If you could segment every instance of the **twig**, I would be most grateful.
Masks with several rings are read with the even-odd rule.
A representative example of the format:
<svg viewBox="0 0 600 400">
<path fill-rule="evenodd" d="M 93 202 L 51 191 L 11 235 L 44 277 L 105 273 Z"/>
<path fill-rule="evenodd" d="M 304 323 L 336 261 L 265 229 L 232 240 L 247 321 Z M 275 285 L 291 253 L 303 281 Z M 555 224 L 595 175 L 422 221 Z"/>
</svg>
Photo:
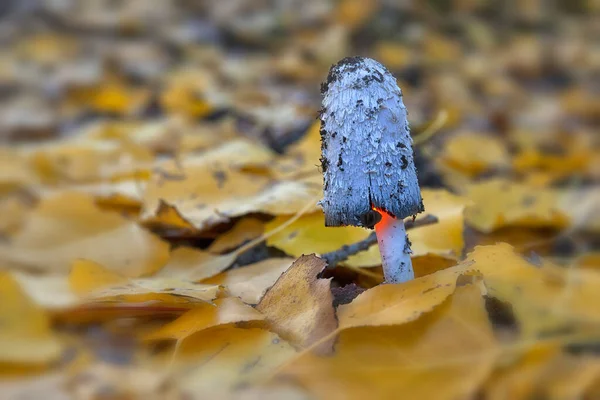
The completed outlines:
<svg viewBox="0 0 600 400">
<path fill-rule="evenodd" d="M 326 268 L 333 268 L 339 263 L 349 258 L 349 257 L 362 251 L 368 250 L 368 248 L 377 243 L 376 233 L 372 232 L 366 239 L 349 245 L 344 245 L 339 249 L 319 256 L 326 261 L 329 266 Z M 405 227 L 407 230 L 418 227 L 432 224 L 438 222 L 437 216 L 427 215 L 425 217 L 417 220 L 411 220 L 405 221 Z"/>
</svg>

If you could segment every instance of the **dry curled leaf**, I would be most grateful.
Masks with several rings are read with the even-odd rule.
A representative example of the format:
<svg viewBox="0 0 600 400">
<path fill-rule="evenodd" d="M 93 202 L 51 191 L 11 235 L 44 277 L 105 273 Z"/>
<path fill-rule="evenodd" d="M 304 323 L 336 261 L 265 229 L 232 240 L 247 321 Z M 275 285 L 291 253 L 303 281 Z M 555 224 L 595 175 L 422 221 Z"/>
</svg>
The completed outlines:
<svg viewBox="0 0 600 400">
<path fill-rule="evenodd" d="M 333 307 L 333 298 L 330 288 L 330 280 L 318 278 L 318 274 L 326 267 L 325 261 L 313 255 L 299 257 L 267 292 L 257 306 L 257 310 L 264 314 L 265 318 L 271 329 L 294 345 L 300 347 L 307 347 L 334 331 L 338 325 Z"/>
<path fill-rule="evenodd" d="M 63 347 L 57 336 L 52 330 L 49 318 L 41 308 L 28 298 L 15 279 L 8 272 L 0 272 L 0 363 L 29 364 L 34 364 L 46 365 L 59 359 L 63 350 Z"/>
</svg>

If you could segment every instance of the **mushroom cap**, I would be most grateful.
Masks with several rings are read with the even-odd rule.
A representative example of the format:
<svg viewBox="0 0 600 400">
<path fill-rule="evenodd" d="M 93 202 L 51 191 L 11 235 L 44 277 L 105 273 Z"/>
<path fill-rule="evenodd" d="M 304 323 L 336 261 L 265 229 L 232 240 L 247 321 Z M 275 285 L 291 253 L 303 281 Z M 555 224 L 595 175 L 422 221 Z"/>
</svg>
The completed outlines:
<svg viewBox="0 0 600 400">
<path fill-rule="evenodd" d="M 392 75 L 383 65 L 372 59 L 359 57 L 349 57 L 332 66 L 326 81 L 320 87 L 323 95 L 322 108 L 320 113 L 322 154 L 321 160 L 324 177 L 324 197 L 320 203 L 324 210 L 326 226 L 340 226 L 347 225 L 372 227 L 368 221 L 373 221 L 371 209 L 383 210 L 397 218 L 404 218 L 424 211 L 415 165 L 406 109 L 403 103 L 401 91 Z"/>
</svg>

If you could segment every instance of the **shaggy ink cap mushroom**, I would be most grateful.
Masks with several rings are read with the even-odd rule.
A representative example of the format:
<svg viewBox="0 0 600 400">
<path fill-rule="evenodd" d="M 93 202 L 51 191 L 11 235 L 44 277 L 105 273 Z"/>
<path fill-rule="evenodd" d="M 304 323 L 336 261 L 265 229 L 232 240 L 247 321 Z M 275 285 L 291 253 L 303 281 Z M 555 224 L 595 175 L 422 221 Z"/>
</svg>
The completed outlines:
<svg viewBox="0 0 600 400">
<path fill-rule="evenodd" d="M 406 108 L 403 103 L 402 93 L 393 76 L 382 64 L 369 58 L 348 57 L 331 67 L 326 81 L 322 85 L 321 90 L 323 97 L 321 113 L 322 167 L 324 175 L 324 198 L 320 203 L 324 210 L 326 226 L 362 226 L 372 228 L 380 217 L 372 210 L 384 211 L 398 220 L 424 211 L 414 160 Z"/>
</svg>

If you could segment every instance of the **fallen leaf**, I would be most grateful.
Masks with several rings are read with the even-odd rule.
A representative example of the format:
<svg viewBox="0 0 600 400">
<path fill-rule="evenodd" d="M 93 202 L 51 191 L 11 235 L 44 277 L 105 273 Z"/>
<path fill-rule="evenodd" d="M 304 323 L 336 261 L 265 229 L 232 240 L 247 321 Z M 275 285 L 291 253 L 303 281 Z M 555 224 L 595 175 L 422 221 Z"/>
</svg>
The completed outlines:
<svg viewBox="0 0 600 400">
<path fill-rule="evenodd" d="M 168 262 L 155 276 L 159 277 L 174 278 L 185 278 L 194 281 L 200 281 L 216 275 L 228 268 L 235 260 L 236 254 L 215 255 L 206 251 L 185 247 L 180 247 L 172 251 Z"/>
<path fill-rule="evenodd" d="M 214 300 L 214 305 L 206 304 L 202 304 L 186 313 L 174 321 L 167 324 L 155 331 L 144 336 L 144 340 L 164 340 L 169 339 L 182 340 L 196 333 L 216 326 L 239 322 L 254 321 L 265 319 L 263 315 L 252 307 L 244 303 L 240 299 L 233 297 Z"/>
<path fill-rule="evenodd" d="M 272 182 L 263 175 L 246 173 L 231 169 L 211 167 L 200 164 L 194 166 L 186 167 L 170 172 L 159 172 L 150 182 L 146 191 L 142 216 L 144 220 L 151 221 L 156 219 L 159 206 L 164 203 L 170 207 L 174 208 L 181 217 L 199 230 L 203 230 L 236 217 L 251 213 L 260 212 L 276 215 L 291 215 L 303 208 L 313 198 L 316 210 L 316 199 L 321 189 L 304 183 L 287 181 L 281 182 Z"/>
<path fill-rule="evenodd" d="M 129 276 L 137 276 L 155 271 L 164 265 L 168 257 L 168 244 L 138 226 L 134 221 L 130 221 L 112 212 L 101 211 L 90 196 L 73 192 L 63 192 L 43 199 L 32 212 L 28 214 L 21 231 L 14 235 L 9 244 L 0 245 L 0 258 L 6 264 L 40 271 L 57 272 L 68 272 L 73 260 L 83 258 L 95 261 L 110 269 Z"/>
<path fill-rule="evenodd" d="M 508 152 L 504 143 L 500 138 L 479 133 L 465 133 L 452 136 L 445 144 L 443 151 L 438 162 L 444 163 L 451 168 L 469 176 L 476 176 L 488 170 L 493 169 L 507 168 L 510 164 L 510 160 Z"/>
<path fill-rule="evenodd" d="M 269 259 L 259 262 L 231 270 L 208 279 L 202 281 L 202 283 L 209 284 L 222 285 L 231 296 L 239 297 L 243 301 L 248 304 L 257 304 L 265 293 L 292 264 L 295 260 L 291 258 L 269 258 Z"/>
<path fill-rule="evenodd" d="M 468 398 L 474 395 L 490 373 L 500 351 L 488 320 L 480 290 L 476 285 L 470 285 L 457 288 L 455 293 L 442 304 L 414 321 L 400 325 L 356 328 L 342 331 L 336 345 L 336 354 L 324 358 L 308 353 L 286 366 L 281 373 L 299 381 L 307 390 L 318 398 L 337 399 L 362 399 L 367 398 L 390 399 L 399 396 L 414 399 L 447 399 Z"/>
<path fill-rule="evenodd" d="M 176 398 L 177 390 L 167 384 L 168 374 L 161 368 L 152 368 L 147 365 L 141 366 L 127 366 L 110 364 L 102 362 L 98 362 L 72 374 L 65 384 L 74 398 L 91 399 L 104 397 L 108 391 L 112 397 L 120 398 L 137 397 L 152 400 L 171 398 Z"/>
<path fill-rule="evenodd" d="M 138 164 L 151 161 L 153 156 L 148 150 L 133 144 L 124 145 L 120 143 L 106 140 L 102 141 L 71 139 L 65 139 L 61 141 L 53 142 L 47 145 L 40 145 L 29 150 L 30 163 L 42 182 L 49 184 L 64 183 L 86 183 L 103 179 L 112 178 L 117 170 L 121 169 L 134 171 Z"/>
<path fill-rule="evenodd" d="M 52 330 L 49 319 L 43 310 L 27 297 L 15 279 L 6 272 L 0 272 L 0 363 L 33 364 L 49 364 L 59 359 L 63 350 L 62 345 L 58 338 Z"/>
<path fill-rule="evenodd" d="M 16 188 L 31 185 L 37 183 L 39 179 L 37 177 L 34 171 L 29 164 L 27 155 L 22 151 L 16 151 L 13 149 L 6 147 L 0 147 L 0 194 L 7 192 Z"/>
<path fill-rule="evenodd" d="M 229 326 L 222 326 L 203 331 L 185 340 L 181 345 L 178 352 L 177 362 L 183 364 L 184 370 L 176 375 L 176 380 L 183 392 L 193 394 L 199 398 L 213 397 L 222 398 L 227 394 L 233 393 L 237 389 L 259 383 L 264 380 L 270 375 L 282 364 L 295 354 L 295 350 L 286 342 L 273 333 L 260 329 L 242 329 Z"/>
<path fill-rule="evenodd" d="M 325 227 L 325 219 L 322 211 L 309 214 L 305 214 L 282 230 L 267 238 L 267 244 L 278 248 L 289 254 L 298 257 L 308 252 L 313 252 L 317 254 L 322 254 L 336 250 L 345 244 L 349 244 L 364 240 L 372 231 L 357 227 Z M 371 266 L 380 264 L 380 258 L 377 246 L 372 246 L 377 248 L 377 255 L 365 256 L 366 252 L 358 254 L 352 266 Z M 265 225 L 265 230 L 269 232 L 283 224 L 290 218 L 286 216 L 281 216 L 274 219 Z"/>
<path fill-rule="evenodd" d="M 464 229 L 464 212 L 465 208 L 469 203 L 468 199 L 453 194 L 445 190 L 425 189 L 421 191 L 426 214 L 437 216 L 438 222 L 431 225 L 413 228 L 407 233 L 412 244 L 413 257 L 432 255 L 436 255 L 447 258 L 454 259 L 458 259 L 462 254 L 464 243 L 463 233 Z"/>
<path fill-rule="evenodd" d="M 490 295 L 510 304 L 517 319 L 521 335 L 526 338 L 535 337 L 542 334 L 548 335 L 577 327 L 584 327 L 590 323 L 597 323 L 600 319 L 600 312 L 596 306 L 600 300 L 600 294 L 596 288 L 600 281 L 600 274 L 593 270 L 585 270 L 565 269 L 545 263 L 534 265 L 518 254 L 509 244 L 502 243 L 492 246 L 478 246 L 466 258 L 475 262 L 473 267 L 480 271 Z"/>
<path fill-rule="evenodd" d="M 462 275 L 474 271 L 471 263 L 466 263 L 400 284 L 383 284 L 370 289 L 362 293 L 349 304 L 340 306 L 337 312 L 340 330 L 356 327 L 367 326 L 397 325 L 418 319 L 423 314 L 429 312 L 448 298 L 455 291 L 457 279 Z"/>
<path fill-rule="evenodd" d="M 468 224 L 483 232 L 491 232 L 499 228 L 509 226 L 534 227 L 548 227 L 561 228 L 567 226 L 569 219 L 559 206 L 559 200 L 558 193 L 551 189 L 544 189 L 529 187 L 502 179 L 492 179 L 487 181 L 470 185 L 465 194 L 468 199 L 472 200 L 474 204 L 465 210 L 465 219 Z"/>
<path fill-rule="evenodd" d="M 0 235 L 5 235 L 10 236 L 15 234 L 19 230 L 23 223 L 30 208 L 23 199 L 21 199 L 17 196 L 3 196 L 0 200 L 0 213 L 3 217 L 0 221 Z"/>
<path fill-rule="evenodd" d="M 55 311 L 68 309 L 80 304 L 80 299 L 71 289 L 67 274 L 35 274 L 22 271 L 12 271 L 11 274 L 26 294 L 35 304 L 44 309 L 51 311 Z"/>
<path fill-rule="evenodd" d="M 220 236 L 208 247 L 208 251 L 212 253 L 222 253 L 226 251 L 232 250 L 248 241 L 255 239 L 262 235 L 264 231 L 264 222 L 259 219 L 251 217 L 245 217 L 238 222 L 230 230 Z"/>
<path fill-rule="evenodd" d="M 0 383 L 0 392 L 4 399 L 16 399 L 14 400 L 43 398 L 49 400 L 68 400 L 72 399 L 65 386 L 67 380 L 64 374 L 58 373 L 46 375 L 14 379 L 11 379 Z"/>
<path fill-rule="evenodd" d="M 326 267 L 325 261 L 313 255 L 299 257 L 292 265 L 265 294 L 256 308 L 265 315 L 265 318 L 271 329 L 297 347 L 307 347 L 334 331 L 337 326 L 330 285 L 330 280 L 318 278 L 318 274 Z M 327 351 L 324 345 L 322 351 Z"/>
<path fill-rule="evenodd" d="M 210 302 L 217 296 L 218 286 L 214 285 L 197 284 L 187 280 L 172 278 L 144 278 L 132 279 L 108 270 L 101 265 L 88 260 L 77 260 L 73 265 L 69 280 L 71 289 L 76 293 L 82 296 L 85 301 L 122 302 L 138 303 L 152 301 L 177 303 L 195 301 Z"/>
<path fill-rule="evenodd" d="M 495 400 L 509 399 L 525 400 L 537 397 L 552 399 L 570 399 L 587 398 L 586 394 L 600 375 L 600 360 L 592 355 L 575 355 L 561 352 L 558 343 L 549 343 L 544 345 L 539 344 L 496 373 L 485 386 L 486 399 Z"/>
</svg>

